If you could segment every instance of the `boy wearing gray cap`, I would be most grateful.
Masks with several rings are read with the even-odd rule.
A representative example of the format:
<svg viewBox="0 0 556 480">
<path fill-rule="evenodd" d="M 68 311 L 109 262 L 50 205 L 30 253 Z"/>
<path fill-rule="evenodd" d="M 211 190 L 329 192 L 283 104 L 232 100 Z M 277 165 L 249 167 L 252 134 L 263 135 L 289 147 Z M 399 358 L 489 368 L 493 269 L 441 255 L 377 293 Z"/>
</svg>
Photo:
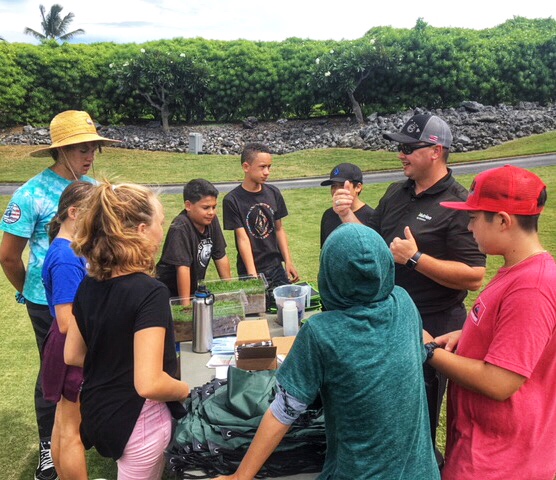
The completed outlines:
<svg viewBox="0 0 556 480">
<path fill-rule="evenodd" d="M 350 163 L 343 163 L 334 167 L 331 172 L 329 180 L 324 181 L 319 185 L 331 187 L 332 196 L 338 188 L 343 188 L 346 183 L 351 194 L 354 198 L 351 208 L 361 224 L 369 226 L 371 217 L 375 213 L 373 209 L 362 201 L 359 196 L 363 188 L 363 176 L 359 167 Z M 325 240 L 335 228 L 342 224 L 340 217 L 334 212 L 333 207 L 325 210 L 321 219 L 320 238 L 321 249 Z"/>
</svg>

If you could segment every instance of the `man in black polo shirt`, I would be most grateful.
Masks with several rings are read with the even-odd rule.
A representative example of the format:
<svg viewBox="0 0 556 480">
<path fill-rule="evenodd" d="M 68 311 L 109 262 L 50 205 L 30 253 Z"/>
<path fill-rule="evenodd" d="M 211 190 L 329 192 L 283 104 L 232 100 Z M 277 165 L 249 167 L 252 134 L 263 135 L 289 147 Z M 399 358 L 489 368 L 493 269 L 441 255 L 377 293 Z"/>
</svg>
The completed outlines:
<svg viewBox="0 0 556 480">
<path fill-rule="evenodd" d="M 452 136 L 449 126 L 437 116 L 420 114 L 410 118 L 399 133 L 386 133 L 383 138 L 399 143 L 399 157 L 407 180 L 390 185 L 375 210 L 371 225 L 384 239 L 390 247 L 396 263 L 396 284 L 406 289 L 419 309 L 425 329 L 433 331 L 432 337 L 462 328 L 467 313 L 463 303 L 468 290 L 479 290 L 484 277 L 486 260 L 467 228 L 468 216 L 462 212 L 454 210 L 447 213 L 440 203 L 446 201 L 466 201 L 468 191 L 454 179 L 447 163 Z M 445 378 L 437 378 L 433 369 L 424 365 L 432 437 L 434 442 L 441 403 L 446 383 Z M 338 189 L 333 197 L 333 208 L 344 222 L 359 222 L 350 209 L 352 198 L 345 189 Z"/>
</svg>

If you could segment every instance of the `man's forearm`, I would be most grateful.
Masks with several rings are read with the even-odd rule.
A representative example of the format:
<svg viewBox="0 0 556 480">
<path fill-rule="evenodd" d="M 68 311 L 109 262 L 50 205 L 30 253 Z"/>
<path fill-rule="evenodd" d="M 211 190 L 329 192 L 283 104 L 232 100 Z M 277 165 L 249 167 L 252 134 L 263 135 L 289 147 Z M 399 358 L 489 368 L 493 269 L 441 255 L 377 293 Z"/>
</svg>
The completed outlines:
<svg viewBox="0 0 556 480">
<path fill-rule="evenodd" d="M 481 287 L 485 272 L 485 267 L 472 267 L 460 262 L 444 260 L 440 260 L 428 255 L 423 254 L 419 259 L 415 270 L 442 285 L 446 287 L 458 290 L 465 290 L 476 291 Z"/>
</svg>

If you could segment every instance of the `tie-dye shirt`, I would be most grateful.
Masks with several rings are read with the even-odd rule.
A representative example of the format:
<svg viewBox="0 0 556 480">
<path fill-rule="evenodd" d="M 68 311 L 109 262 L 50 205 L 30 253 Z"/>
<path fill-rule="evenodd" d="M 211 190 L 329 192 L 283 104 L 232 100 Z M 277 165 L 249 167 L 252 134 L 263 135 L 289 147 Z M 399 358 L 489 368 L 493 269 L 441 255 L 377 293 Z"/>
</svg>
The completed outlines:
<svg viewBox="0 0 556 480">
<path fill-rule="evenodd" d="M 16 190 L 6 209 L 0 224 L 0 229 L 13 235 L 29 239 L 29 246 L 30 250 L 23 292 L 24 297 L 35 304 L 47 305 L 44 287 L 41 279 L 42 267 L 49 245 L 47 226 L 57 211 L 59 199 L 64 189 L 72 182 L 60 176 L 50 169 L 45 169 Z M 80 180 L 96 183 L 89 177 L 83 176 Z"/>
</svg>

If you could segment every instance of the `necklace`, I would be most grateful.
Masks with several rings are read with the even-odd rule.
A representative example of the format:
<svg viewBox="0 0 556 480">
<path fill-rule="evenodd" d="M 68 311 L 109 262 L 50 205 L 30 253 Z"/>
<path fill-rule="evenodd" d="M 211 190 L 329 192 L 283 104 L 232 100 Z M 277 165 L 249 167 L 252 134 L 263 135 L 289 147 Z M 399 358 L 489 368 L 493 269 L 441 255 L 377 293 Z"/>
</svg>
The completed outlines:
<svg viewBox="0 0 556 480">
<path fill-rule="evenodd" d="M 507 271 L 521 264 L 532 257 L 548 252 L 545 250 L 540 250 L 529 255 L 518 262 L 508 267 L 505 267 Z"/>
</svg>

